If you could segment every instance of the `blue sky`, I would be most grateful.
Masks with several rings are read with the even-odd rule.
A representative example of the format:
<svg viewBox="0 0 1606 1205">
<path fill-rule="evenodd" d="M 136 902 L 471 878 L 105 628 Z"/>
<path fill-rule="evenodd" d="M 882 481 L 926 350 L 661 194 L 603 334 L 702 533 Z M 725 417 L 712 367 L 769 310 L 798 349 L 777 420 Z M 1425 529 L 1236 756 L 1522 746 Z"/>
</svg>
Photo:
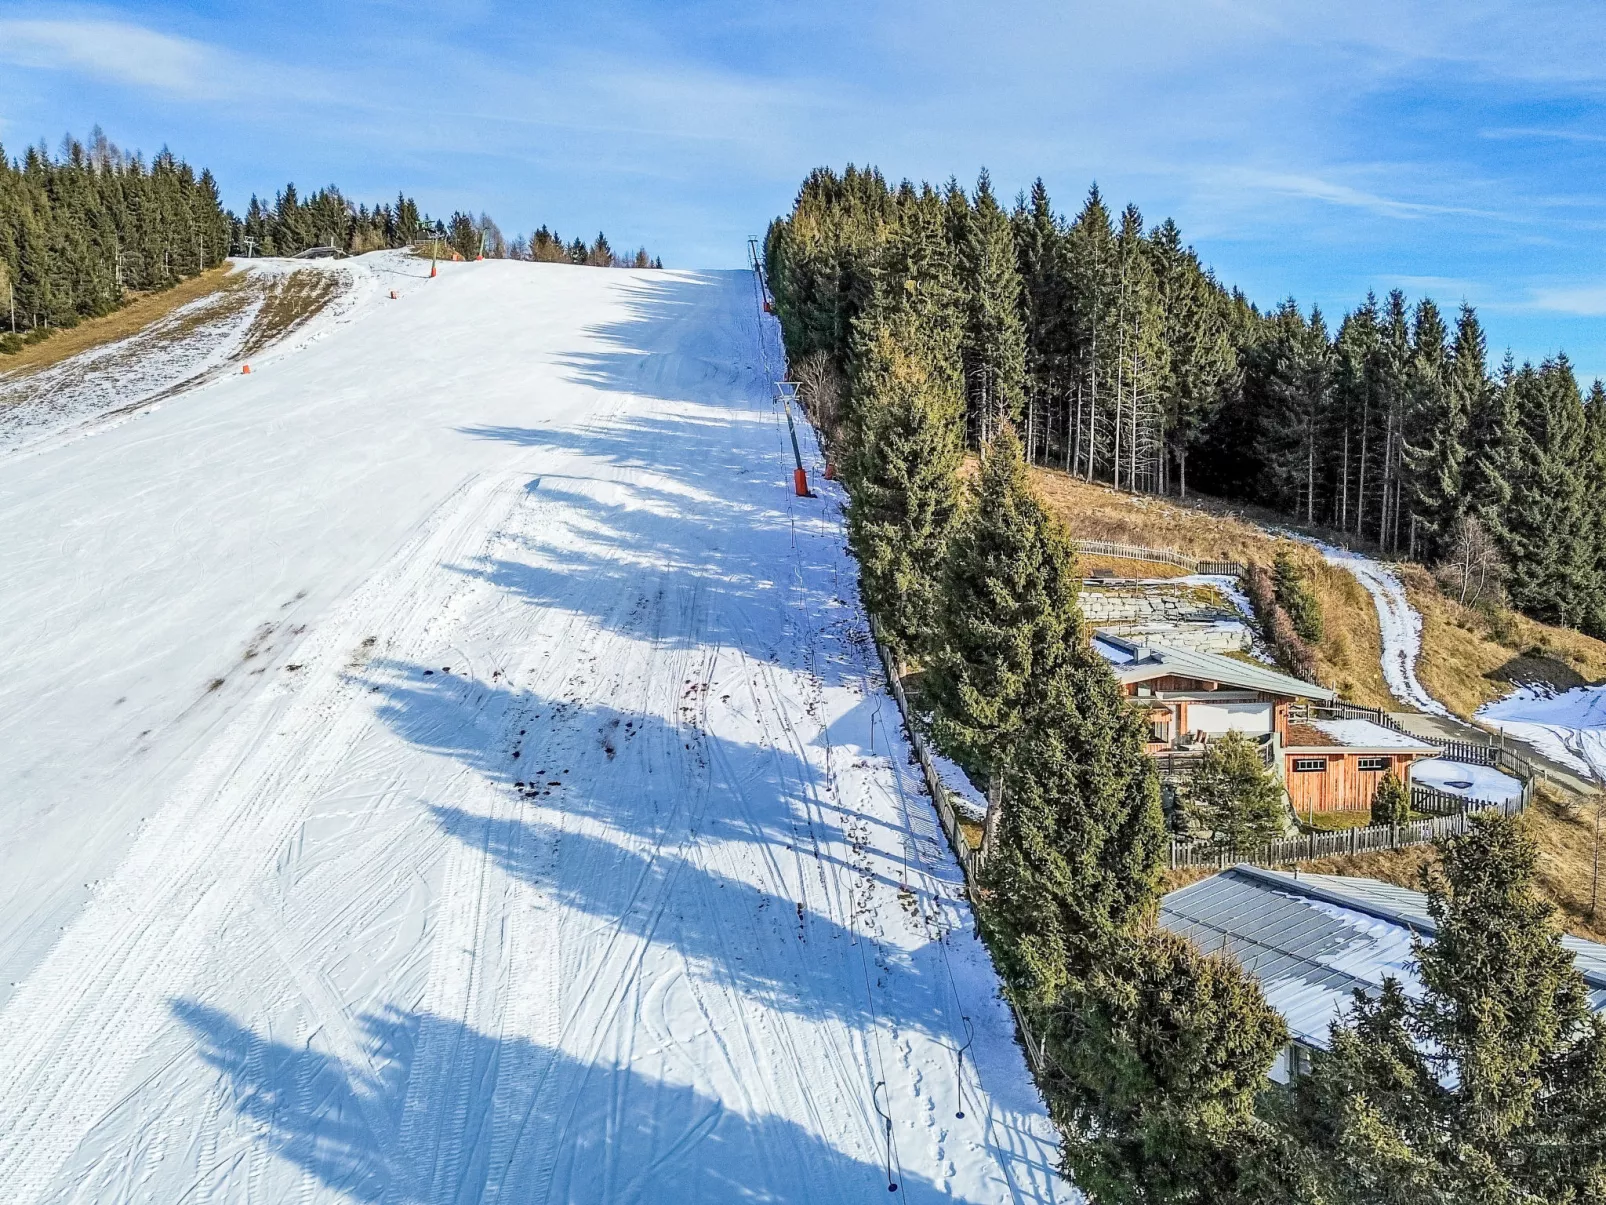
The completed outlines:
<svg viewBox="0 0 1606 1205">
<path fill-rule="evenodd" d="M 875 162 L 890 176 L 972 181 L 983 164 L 1006 195 L 1043 176 L 1059 208 L 1074 210 L 1093 179 L 1113 202 L 1136 201 L 1151 222 L 1170 215 L 1217 273 L 1266 306 L 1290 294 L 1336 317 L 1371 289 L 1432 295 L 1448 309 L 1468 299 L 1485 318 L 1495 359 L 1509 346 L 1520 359 L 1566 350 L 1584 377 L 1606 374 L 1606 5 L 1558 4 L 1128 0 L 1122 3 L 788 0 L 427 4 L 385 1 L 8 5 L 0 0 L 0 137 L 9 152 L 99 123 L 118 144 L 151 152 L 163 144 L 216 173 L 232 208 L 293 180 L 302 189 L 333 181 L 355 198 L 387 198 L 404 188 L 437 214 L 460 208 L 489 211 L 509 234 L 546 222 L 570 237 L 606 230 L 615 247 L 645 244 L 674 267 L 739 265 L 747 238 L 788 205 L 803 174 L 818 163 Z"/>
</svg>

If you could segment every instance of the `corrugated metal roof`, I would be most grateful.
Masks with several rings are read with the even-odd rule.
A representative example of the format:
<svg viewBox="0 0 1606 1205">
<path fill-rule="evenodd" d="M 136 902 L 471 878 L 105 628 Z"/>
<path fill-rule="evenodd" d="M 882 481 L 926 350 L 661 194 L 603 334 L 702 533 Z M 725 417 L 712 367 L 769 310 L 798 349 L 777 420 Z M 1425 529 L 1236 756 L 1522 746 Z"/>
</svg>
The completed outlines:
<svg viewBox="0 0 1606 1205">
<path fill-rule="evenodd" d="M 1269 1003 L 1283 1015 L 1294 1038 L 1308 1045 L 1325 1048 L 1329 1026 L 1348 1005 L 1356 989 L 1372 993 L 1391 975 L 1413 996 L 1420 990 L 1411 966 L 1413 934 L 1431 938 L 1436 931 L 1422 893 L 1372 880 L 1323 875 L 1293 875 L 1240 865 L 1163 897 L 1160 909 L 1161 925 L 1195 941 L 1203 950 L 1227 949 L 1259 982 Z M 1588 986 L 1592 1008 L 1606 1012 L 1606 946 L 1572 937 L 1563 938 Z"/>
<path fill-rule="evenodd" d="M 1151 644 L 1141 645 L 1109 633 L 1101 633 L 1092 641 L 1094 649 L 1110 663 L 1117 677 L 1124 685 L 1170 675 L 1214 681 L 1249 690 L 1330 702 L 1337 697 L 1335 692 L 1269 669 L 1214 653 Z"/>
</svg>

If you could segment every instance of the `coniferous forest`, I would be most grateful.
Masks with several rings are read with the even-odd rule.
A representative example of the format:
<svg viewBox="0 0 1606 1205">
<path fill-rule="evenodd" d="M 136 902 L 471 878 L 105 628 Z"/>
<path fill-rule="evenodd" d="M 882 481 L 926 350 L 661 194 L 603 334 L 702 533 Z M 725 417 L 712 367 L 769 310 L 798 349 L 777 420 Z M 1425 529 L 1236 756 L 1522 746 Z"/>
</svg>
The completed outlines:
<svg viewBox="0 0 1606 1205">
<path fill-rule="evenodd" d="M 237 255 L 294 255 L 313 247 L 331 246 L 346 254 L 405 247 L 432 236 L 464 258 L 511 258 L 601 266 L 662 267 L 645 249 L 617 255 L 601 233 L 589 244 L 579 238 L 567 243 L 544 226 L 529 238 L 505 239 L 491 217 L 454 213 L 449 220 L 433 220 L 406 196 L 371 206 L 351 202 L 334 186 L 315 191 L 303 200 L 291 183 L 268 204 L 253 196 L 243 218 L 224 209 L 216 180 L 208 170 L 197 170 L 165 149 L 149 160 L 115 146 L 97 127 L 85 142 L 68 137 L 54 157 L 43 145 L 30 147 L 16 160 L 0 149 L 0 353 L 17 350 L 25 340 L 115 310 L 133 293 L 163 290 Z"/>
<path fill-rule="evenodd" d="M 1085 637 L 1072 540 L 1032 490 L 1027 465 L 1037 462 L 1125 488 L 1176 494 L 1198 488 L 1265 504 L 1389 551 L 1451 559 L 1492 540 L 1512 563 L 1512 600 L 1532 613 L 1598 629 L 1606 618 L 1600 546 L 1603 395 L 1581 396 L 1565 359 L 1487 372 L 1483 334 L 1469 308 L 1448 322 L 1432 302 L 1369 298 L 1333 329 L 1290 302 L 1267 315 L 1213 279 L 1170 222 L 1148 229 L 1133 206 L 1114 217 L 1095 189 L 1074 221 L 1055 214 L 1041 185 L 1006 210 L 983 174 L 975 189 L 889 186 L 875 170 L 816 171 L 766 237 L 765 262 L 793 378 L 848 491 L 847 529 L 860 565 L 860 591 L 894 657 L 919 670 L 905 677 L 933 739 L 988 790 L 975 912 L 1010 999 L 1042 1044 L 1036 1077 L 1061 1135 L 1065 1171 L 1094 1202 L 1385 1205 L 1406 1201 L 1606 1202 L 1606 1036 L 1549 908 L 1533 892 L 1539 850 L 1520 822 L 1487 812 L 1442 846 L 1428 895 L 1439 938 L 1416 948 L 1422 994 L 1361 998 L 1292 1084 L 1268 1078 L 1288 1030 L 1245 969 L 1157 927 L 1166 828 L 1143 723 Z"/>
<path fill-rule="evenodd" d="M 930 310 L 925 336 L 957 339 L 967 438 L 974 445 L 1005 418 L 1018 427 L 1028 460 L 1124 488 L 1183 496 L 1192 490 L 1265 506 L 1390 554 L 1436 565 L 1470 544 L 1490 544 L 1505 564 L 1511 604 L 1537 619 L 1606 636 L 1606 393 L 1598 383 L 1582 394 L 1566 357 L 1492 367 L 1478 315 L 1467 305 L 1447 314 L 1431 298 L 1367 297 L 1336 319 L 1288 300 L 1268 313 L 1214 277 L 1169 220 L 1148 227 L 1135 205 L 1115 213 L 1094 187 L 1073 219 L 1056 212 L 1040 181 L 1006 210 L 984 176 L 976 189 L 889 186 L 878 172 L 850 168 L 843 174 L 817 170 L 804 184 L 791 215 L 771 226 L 767 254 L 789 345 L 801 359 L 818 352 L 847 377 L 861 360 L 854 336 L 885 275 L 917 256 Z"/>
</svg>

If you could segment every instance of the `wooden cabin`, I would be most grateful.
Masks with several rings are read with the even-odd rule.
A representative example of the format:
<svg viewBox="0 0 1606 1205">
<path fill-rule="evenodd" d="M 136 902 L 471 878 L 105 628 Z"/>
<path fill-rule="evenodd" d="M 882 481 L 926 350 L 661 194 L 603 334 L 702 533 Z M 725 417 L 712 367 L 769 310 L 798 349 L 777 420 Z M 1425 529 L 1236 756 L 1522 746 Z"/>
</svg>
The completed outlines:
<svg viewBox="0 0 1606 1205">
<path fill-rule="evenodd" d="M 1438 754 L 1434 746 L 1363 719 L 1290 720 L 1290 709 L 1297 704 L 1334 704 L 1336 693 L 1259 665 L 1214 653 L 1139 643 L 1101 631 L 1093 635 L 1093 649 L 1109 662 L 1126 695 L 1144 710 L 1150 726 L 1149 752 L 1160 759 L 1164 773 L 1185 775 L 1211 740 L 1234 730 L 1260 742 L 1267 761 L 1284 777 L 1291 801 L 1299 813 L 1367 809 L 1378 781 L 1391 769 L 1408 785 L 1412 762 Z"/>
<path fill-rule="evenodd" d="M 1334 719 L 1290 724 L 1283 749 L 1286 784 L 1291 802 L 1297 814 L 1368 808 L 1378 784 L 1390 771 L 1403 783 L 1410 784 L 1413 762 L 1438 755 L 1439 749 L 1410 736 L 1362 719 Z"/>
</svg>

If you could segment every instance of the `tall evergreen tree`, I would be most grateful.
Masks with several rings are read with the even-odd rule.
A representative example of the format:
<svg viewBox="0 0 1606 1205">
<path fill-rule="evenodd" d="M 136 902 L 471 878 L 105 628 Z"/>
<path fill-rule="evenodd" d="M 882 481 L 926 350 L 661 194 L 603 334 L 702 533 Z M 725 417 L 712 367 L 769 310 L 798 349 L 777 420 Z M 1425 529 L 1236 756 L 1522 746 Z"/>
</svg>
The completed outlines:
<svg viewBox="0 0 1606 1205">
<path fill-rule="evenodd" d="M 989 780 L 989 802 L 983 853 L 990 858 L 999 832 L 1002 785 L 1013 749 L 1039 694 L 1079 657 L 1080 615 L 1076 605 L 1079 587 L 1070 540 L 1061 523 L 1046 513 L 1031 487 L 1021 445 L 1012 428 L 1006 425 L 984 451 L 977 497 L 954 532 L 944 573 L 940 620 L 940 648 L 930 672 L 939 740 Z"/>
<path fill-rule="evenodd" d="M 1287 1025 L 1265 1000 L 1252 976 L 1226 956 L 1205 954 L 1174 934 L 1149 928 L 1121 942 L 1064 993 L 1048 1019 L 1047 1048 L 1056 1072 L 1044 1081 L 1050 1109 L 1064 1136 L 1064 1162 L 1075 1183 L 1095 1201 L 1120 1205 L 1239 1205 L 1288 1200 L 1285 1195 L 1265 1191 L 1279 1136 L 1256 1110 L 1276 1054 L 1287 1044 Z"/>
<path fill-rule="evenodd" d="M 1089 974 L 1096 959 L 1150 915 L 1158 894 L 1166 840 L 1155 764 L 1146 751 L 1147 728 L 1140 713 L 1128 703 L 1107 664 L 1085 644 L 1079 632 L 1068 627 L 1064 638 L 1075 646 L 1051 679 L 1038 683 L 1004 773 L 1004 808 L 996 851 L 984 867 L 991 893 L 985 909 L 986 921 L 1000 936 L 1000 968 L 1015 998 L 1035 1009 L 1049 1009 L 1076 980 Z"/>
<path fill-rule="evenodd" d="M 1024 416 L 1026 339 L 1021 317 L 1021 285 L 1010 221 L 995 199 L 987 173 L 982 171 L 970 206 L 956 186 L 950 190 L 950 209 L 957 217 L 950 231 L 958 251 L 959 278 L 962 283 L 965 318 L 962 353 L 971 427 L 979 441 L 986 442 L 1001 423 L 1019 423 Z"/>
<path fill-rule="evenodd" d="M 1319 482 L 1325 479 L 1323 436 L 1332 397 L 1334 374 L 1333 359 L 1325 322 L 1319 309 L 1313 309 L 1307 323 L 1290 300 L 1279 310 L 1271 328 L 1274 333 L 1261 352 L 1260 387 L 1264 401 L 1256 447 L 1263 466 L 1261 489 L 1263 500 L 1313 523 L 1317 514 Z"/>
<path fill-rule="evenodd" d="M 1519 822 L 1487 812 L 1474 818 L 1469 833 L 1441 845 L 1442 873 L 1428 882 L 1428 906 L 1438 934 L 1415 948 L 1422 994 L 1410 997 L 1392 980 L 1375 999 L 1358 993 L 1350 1016 L 1334 1025 L 1328 1053 L 1316 1055 L 1313 1074 L 1299 1084 L 1299 1124 L 1325 1161 L 1330 1201 L 1349 1203 L 1412 1201 L 1597 1201 L 1606 1199 L 1606 1024 L 1594 1014 L 1570 953 L 1561 943 L 1551 907 L 1533 892 L 1538 849 Z"/>
<path fill-rule="evenodd" d="M 1438 308 L 1426 298 L 1418 304 L 1414 315 L 1412 357 L 1407 379 L 1406 428 L 1403 441 L 1409 530 L 1406 553 L 1413 559 L 1437 559 L 1464 511 L 1462 482 L 1468 409 L 1465 382 L 1454 382 L 1455 362 L 1447 343 L 1447 331 Z"/>
<path fill-rule="evenodd" d="M 860 562 L 861 587 L 869 610 L 880 616 L 896 648 L 917 652 L 932 646 L 936 634 L 938 577 L 960 495 L 959 469 L 963 455 L 963 408 L 953 347 L 935 344 L 914 306 L 886 312 L 863 331 L 854 384 L 854 439 L 845 465 L 851 496 L 848 514 L 849 533 Z"/>
<path fill-rule="evenodd" d="M 1595 553 L 1589 545 L 1587 482 L 1584 441 L 1586 429 L 1583 404 L 1570 363 L 1561 356 L 1535 369 L 1527 364 L 1515 372 L 1507 386 L 1517 418 L 1518 466 L 1500 532 L 1512 570 L 1509 586 L 1514 605 L 1543 621 L 1577 626 L 1589 611 L 1590 597 L 1597 588 L 1594 571 Z"/>
</svg>

